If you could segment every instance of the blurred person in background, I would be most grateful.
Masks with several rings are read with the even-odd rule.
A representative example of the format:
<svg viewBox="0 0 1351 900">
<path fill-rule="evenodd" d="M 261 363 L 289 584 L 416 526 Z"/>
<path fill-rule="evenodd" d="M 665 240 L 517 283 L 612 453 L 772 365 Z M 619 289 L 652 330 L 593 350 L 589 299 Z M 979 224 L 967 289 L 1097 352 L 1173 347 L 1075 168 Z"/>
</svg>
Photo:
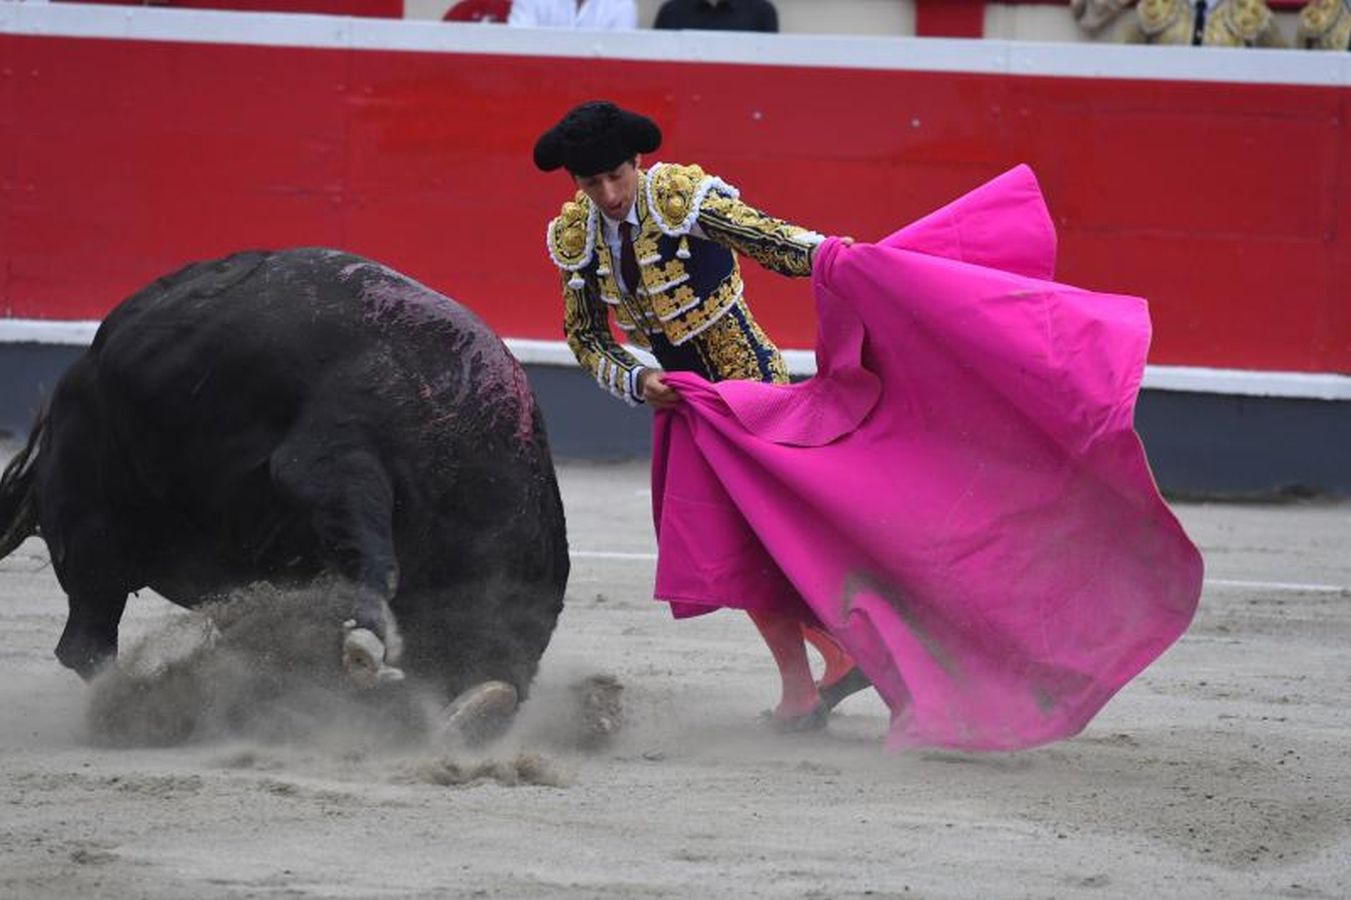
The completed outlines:
<svg viewBox="0 0 1351 900">
<path fill-rule="evenodd" d="M 443 21 L 461 22 L 506 23 L 512 6 L 512 0 L 460 0 L 451 5 L 443 17 Z"/>
<path fill-rule="evenodd" d="M 1134 8 L 1126 24 L 1114 31 L 1114 36 L 1127 43 L 1173 45 L 1240 47 L 1284 47 L 1289 45 L 1281 34 L 1271 10 L 1262 0 L 1116 0 L 1071 0 L 1071 12 L 1078 24 L 1091 33 L 1101 33 L 1130 7 Z"/>
<path fill-rule="evenodd" d="M 774 6 L 769 0 L 667 0 L 659 9 L 653 28 L 676 30 L 681 29 L 774 32 L 779 32 L 778 14 Z"/>
<path fill-rule="evenodd" d="M 524 27 L 543 27 L 604 30 L 629 30 L 637 28 L 637 10 L 634 0 L 514 0 L 508 19 L 508 25 Z"/>
<path fill-rule="evenodd" d="M 1295 46 L 1306 49 L 1322 49 L 1344 51 L 1351 50 L 1351 0 L 1314 0 L 1300 9 Z"/>
</svg>

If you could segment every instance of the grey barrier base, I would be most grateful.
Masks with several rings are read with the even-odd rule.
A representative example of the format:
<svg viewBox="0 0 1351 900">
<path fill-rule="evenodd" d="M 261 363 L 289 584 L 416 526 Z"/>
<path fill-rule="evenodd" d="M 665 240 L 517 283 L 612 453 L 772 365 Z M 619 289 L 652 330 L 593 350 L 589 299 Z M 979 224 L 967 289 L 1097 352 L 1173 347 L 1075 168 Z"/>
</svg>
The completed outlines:
<svg viewBox="0 0 1351 900">
<path fill-rule="evenodd" d="M 1320 495 L 1351 495 L 1351 402 L 1255 397 L 1145 389 L 1137 403 L 1136 423 L 1161 490 L 1173 496 L 1251 498 Z M 546 418 L 553 452 L 561 459 L 617 460 L 644 457 L 650 453 L 650 413 L 646 408 L 631 408 L 603 393 L 580 369 L 550 365 L 529 365 L 527 371 Z M 84 349 L 73 345 L 11 344 L 0 348 L 0 432 L 22 438 L 63 371 Z"/>
</svg>

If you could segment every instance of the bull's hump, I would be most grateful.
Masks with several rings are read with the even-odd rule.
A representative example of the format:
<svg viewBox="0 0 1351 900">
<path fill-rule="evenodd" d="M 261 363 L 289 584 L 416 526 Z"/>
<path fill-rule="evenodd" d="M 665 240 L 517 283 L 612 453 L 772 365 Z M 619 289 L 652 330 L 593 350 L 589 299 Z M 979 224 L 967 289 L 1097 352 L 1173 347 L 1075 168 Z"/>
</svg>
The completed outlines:
<svg viewBox="0 0 1351 900">
<path fill-rule="evenodd" d="M 477 408 L 480 414 L 510 417 L 517 439 L 531 440 L 535 402 L 523 370 L 501 340 L 472 310 L 404 275 L 372 261 L 350 257 L 337 273 L 342 282 L 359 287 L 365 323 L 380 333 L 401 335 L 409 345 L 419 347 L 433 357 L 417 374 L 417 394 L 438 410 L 437 422 L 464 417 L 468 408 Z M 472 395 L 474 403 L 465 403 Z"/>
<path fill-rule="evenodd" d="M 423 331 L 429 329 L 446 349 L 461 353 L 481 354 L 484 362 L 509 356 L 499 337 L 471 310 L 409 277 L 369 260 L 353 260 L 342 266 L 336 275 L 344 285 L 354 289 L 360 301 L 363 323 L 380 331 L 395 330 Z"/>
<path fill-rule="evenodd" d="M 472 397 L 514 420 L 517 431 L 528 431 L 534 403 L 522 370 L 498 336 L 471 310 L 395 270 L 354 254 L 325 248 L 298 248 L 279 251 L 252 251 L 190 266 L 147 287 L 115 310 L 102 328 L 101 369 L 138 395 L 184 393 L 203 400 L 213 389 L 226 395 L 273 391 L 284 384 L 297 401 L 330 377 L 369 385 L 376 394 L 395 393 L 411 380 L 420 399 L 447 415 L 459 412 L 465 398 Z"/>
</svg>

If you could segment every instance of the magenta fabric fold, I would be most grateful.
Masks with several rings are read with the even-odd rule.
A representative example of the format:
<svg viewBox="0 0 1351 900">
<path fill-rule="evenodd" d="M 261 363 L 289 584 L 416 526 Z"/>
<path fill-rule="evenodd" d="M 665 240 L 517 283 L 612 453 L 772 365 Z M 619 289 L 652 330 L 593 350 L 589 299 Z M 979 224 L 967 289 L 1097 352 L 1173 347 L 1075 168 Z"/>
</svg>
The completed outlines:
<svg viewBox="0 0 1351 900">
<path fill-rule="evenodd" d="M 690 373 L 668 374 L 684 402 L 654 418 L 653 507 L 659 547 L 655 594 L 682 617 L 724 606 L 794 615 L 827 628 L 853 655 L 892 711 L 888 746 L 1005 750 L 1034 746 L 1078 733 L 1112 695 L 1169 647 L 1188 627 L 1200 596 L 1203 568 L 1200 555 L 1158 493 L 1133 425 L 1133 411 L 1151 333 L 1146 304 L 1139 298 L 1088 291 L 1054 282 L 1055 233 L 1032 171 L 1022 165 L 876 244 L 825 242 L 816 253 L 812 287 L 818 312 L 817 375 L 794 386 L 735 381 L 712 384 Z"/>
</svg>

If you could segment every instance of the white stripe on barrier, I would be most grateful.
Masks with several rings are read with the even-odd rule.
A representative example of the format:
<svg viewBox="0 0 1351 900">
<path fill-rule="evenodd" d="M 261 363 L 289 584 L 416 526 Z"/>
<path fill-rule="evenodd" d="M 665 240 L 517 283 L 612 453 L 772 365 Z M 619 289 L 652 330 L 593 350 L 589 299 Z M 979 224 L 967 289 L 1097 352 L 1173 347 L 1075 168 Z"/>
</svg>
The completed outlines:
<svg viewBox="0 0 1351 900">
<path fill-rule="evenodd" d="M 41 320 L 0 318 L 0 344 L 38 344 L 87 346 L 91 343 L 99 325 L 98 321 Z"/>
<path fill-rule="evenodd" d="M 1209 586 L 1228 588 L 1264 590 L 1287 592 L 1351 594 L 1351 586 L 1315 584 L 1217 579 L 1211 579 L 1207 578 L 1204 583 Z"/>
<path fill-rule="evenodd" d="M 1347 586 L 1269 581 L 1254 581 L 1206 578 L 1203 584 L 1213 587 L 1263 590 L 1283 592 L 1351 594 L 1351 586 Z M 574 550 L 569 552 L 572 558 L 654 561 L 658 558 L 656 553 L 648 553 Z"/>
<path fill-rule="evenodd" d="M 1141 386 L 1147 389 L 1224 395 L 1345 401 L 1351 400 L 1351 376 L 1334 374 L 1222 369 L 1174 366 L 1148 366 Z M 99 324 L 96 320 L 70 321 L 0 318 L 0 344 L 24 344 L 86 346 L 91 342 Z M 505 343 L 520 363 L 528 365 L 565 366 L 577 365 L 572 352 L 564 342 L 506 337 Z M 816 372 L 814 351 L 789 349 L 783 352 L 791 375 L 808 378 Z M 646 365 L 656 365 L 650 354 L 640 348 L 628 346 L 629 350 Z"/>
<path fill-rule="evenodd" d="M 157 9 L 97 5 L 0 3 L 0 33 L 37 36 L 417 52 L 662 61 L 1066 77 L 1335 86 L 1351 85 L 1351 55 L 1287 50 L 1130 46 L 1084 43 L 867 36 L 658 31 L 605 32 L 515 28 L 420 20 L 349 18 L 317 15 Z"/>
<path fill-rule="evenodd" d="M 1351 376 L 1327 373 L 1309 373 L 1222 369 L 1175 366 L 1147 366 L 1142 381 L 1142 387 L 1146 389 L 1229 395 L 1345 401 L 1351 400 Z"/>
</svg>

